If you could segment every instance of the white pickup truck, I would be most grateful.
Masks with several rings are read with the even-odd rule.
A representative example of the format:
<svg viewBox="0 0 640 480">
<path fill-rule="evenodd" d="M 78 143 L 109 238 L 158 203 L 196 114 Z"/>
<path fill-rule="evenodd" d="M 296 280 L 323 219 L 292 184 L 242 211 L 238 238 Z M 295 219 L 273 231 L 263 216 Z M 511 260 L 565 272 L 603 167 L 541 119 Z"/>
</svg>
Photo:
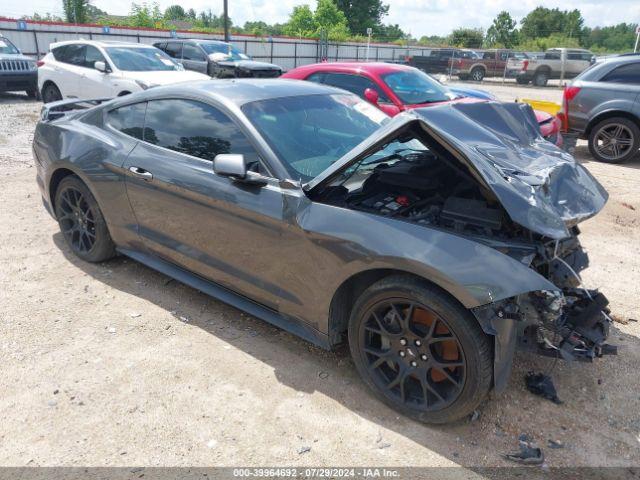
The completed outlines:
<svg viewBox="0 0 640 480">
<path fill-rule="evenodd" d="M 514 77 L 519 84 L 527 84 L 531 82 L 536 86 L 545 86 L 549 79 L 568 78 L 574 78 L 593 63 L 595 61 L 595 57 L 593 53 L 587 50 L 570 48 L 554 48 L 546 51 L 543 57 L 535 57 L 523 59 L 510 59 L 507 65 L 507 76 Z"/>
</svg>

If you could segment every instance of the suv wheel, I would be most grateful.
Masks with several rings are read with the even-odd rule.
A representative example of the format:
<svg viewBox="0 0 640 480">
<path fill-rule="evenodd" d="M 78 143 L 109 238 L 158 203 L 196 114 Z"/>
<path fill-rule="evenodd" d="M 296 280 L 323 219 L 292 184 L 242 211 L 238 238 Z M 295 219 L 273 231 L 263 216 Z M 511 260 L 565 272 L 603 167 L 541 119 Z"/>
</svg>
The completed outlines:
<svg viewBox="0 0 640 480">
<path fill-rule="evenodd" d="M 516 77 L 516 80 L 517 84 L 523 85 L 527 85 L 529 83 L 529 79 L 522 77 Z"/>
<path fill-rule="evenodd" d="M 487 395 L 492 381 L 492 363 L 491 343 L 470 313 L 438 288 L 413 277 L 403 276 L 390 276 L 372 285 L 358 298 L 351 315 L 348 334 L 351 353 L 357 368 L 364 381 L 383 402 L 405 415 L 424 423 L 445 423 L 459 419 L 471 413 Z"/>
<path fill-rule="evenodd" d="M 479 67 L 474 67 L 471 71 L 470 73 L 471 79 L 478 82 L 482 81 L 485 75 L 485 72 L 483 68 Z"/>
<path fill-rule="evenodd" d="M 57 86 L 52 83 L 48 83 L 43 89 L 42 94 L 42 98 L 44 103 L 49 103 L 57 101 L 62 100 L 62 96 Z"/>
<path fill-rule="evenodd" d="M 591 153 L 598 161 L 610 163 L 622 163 L 631 159 L 637 152 L 640 147 L 640 129 L 636 123 L 624 117 L 613 117 L 602 121 L 595 125 L 591 130 L 588 141 L 589 149 Z"/>
<path fill-rule="evenodd" d="M 548 72 L 544 71 L 537 71 L 532 79 L 532 83 L 536 86 L 542 87 L 546 86 L 549 78 L 549 76 Z"/>
<path fill-rule="evenodd" d="M 60 229 L 64 236 L 66 242 L 76 256 L 86 261 L 97 262 L 107 260 L 115 255 L 115 246 L 110 236 L 105 220 L 95 199 L 84 183 L 77 176 L 68 176 L 61 181 L 55 194 L 55 211 Z"/>
</svg>

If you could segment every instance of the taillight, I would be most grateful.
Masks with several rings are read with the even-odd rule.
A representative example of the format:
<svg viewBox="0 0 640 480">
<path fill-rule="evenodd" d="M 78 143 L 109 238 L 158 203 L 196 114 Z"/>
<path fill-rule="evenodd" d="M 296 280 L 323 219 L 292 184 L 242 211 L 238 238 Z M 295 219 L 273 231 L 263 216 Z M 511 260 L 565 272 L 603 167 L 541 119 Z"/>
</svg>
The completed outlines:
<svg viewBox="0 0 640 480">
<path fill-rule="evenodd" d="M 42 67 L 45 63 L 43 60 L 39 60 L 36 62 L 36 66 L 38 67 Z"/>
<path fill-rule="evenodd" d="M 569 102 L 573 100 L 577 96 L 580 91 L 580 87 L 572 86 L 565 86 L 563 93 L 563 106 L 562 111 L 557 115 L 561 122 L 563 132 L 567 133 L 569 129 Z"/>
<path fill-rule="evenodd" d="M 526 71 L 528 67 L 529 63 L 529 61 L 528 60 L 524 60 L 523 63 L 522 67 L 522 71 Z"/>
<path fill-rule="evenodd" d="M 570 101 L 574 99 L 580 91 L 581 89 L 580 87 L 572 86 L 566 86 L 564 90 L 564 98 L 566 101 Z"/>
</svg>

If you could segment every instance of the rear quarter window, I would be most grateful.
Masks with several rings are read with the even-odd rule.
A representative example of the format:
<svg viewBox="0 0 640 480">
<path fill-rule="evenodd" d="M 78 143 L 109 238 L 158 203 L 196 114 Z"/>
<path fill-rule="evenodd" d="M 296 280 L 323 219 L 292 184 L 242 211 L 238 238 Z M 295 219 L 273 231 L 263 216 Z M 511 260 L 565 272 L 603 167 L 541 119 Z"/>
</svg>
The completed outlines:
<svg viewBox="0 0 640 480">
<path fill-rule="evenodd" d="M 640 85 L 640 62 L 622 65 L 617 67 L 605 75 L 600 81 L 603 82 L 608 82 L 626 84 Z"/>
<path fill-rule="evenodd" d="M 115 108 L 107 113 L 107 124 L 118 131 L 142 141 L 146 107 L 146 102 Z"/>
</svg>

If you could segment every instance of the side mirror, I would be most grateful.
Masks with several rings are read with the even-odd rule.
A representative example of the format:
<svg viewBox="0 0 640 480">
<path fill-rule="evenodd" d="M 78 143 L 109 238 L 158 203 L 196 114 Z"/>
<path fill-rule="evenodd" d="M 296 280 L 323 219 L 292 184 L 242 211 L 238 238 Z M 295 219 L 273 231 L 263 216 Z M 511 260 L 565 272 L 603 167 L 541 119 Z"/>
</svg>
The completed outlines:
<svg viewBox="0 0 640 480">
<path fill-rule="evenodd" d="M 104 61 L 96 61 L 94 64 L 94 68 L 99 71 L 103 73 L 108 73 L 111 71 L 110 70 L 107 66 Z"/>
<path fill-rule="evenodd" d="M 268 183 L 268 179 L 261 174 L 248 170 L 247 167 L 244 156 L 241 154 L 219 154 L 214 158 L 213 165 L 213 170 L 215 174 L 231 178 L 232 180 L 255 185 L 263 185 Z"/>
<path fill-rule="evenodd" d="M 364 92 L 364 96 L 366 100 L 374 105 L 377 105 L 379 100 L 379 96 L 378 92 L 374 89 L 370 88 L 366 88 Z"/>
</svg>

